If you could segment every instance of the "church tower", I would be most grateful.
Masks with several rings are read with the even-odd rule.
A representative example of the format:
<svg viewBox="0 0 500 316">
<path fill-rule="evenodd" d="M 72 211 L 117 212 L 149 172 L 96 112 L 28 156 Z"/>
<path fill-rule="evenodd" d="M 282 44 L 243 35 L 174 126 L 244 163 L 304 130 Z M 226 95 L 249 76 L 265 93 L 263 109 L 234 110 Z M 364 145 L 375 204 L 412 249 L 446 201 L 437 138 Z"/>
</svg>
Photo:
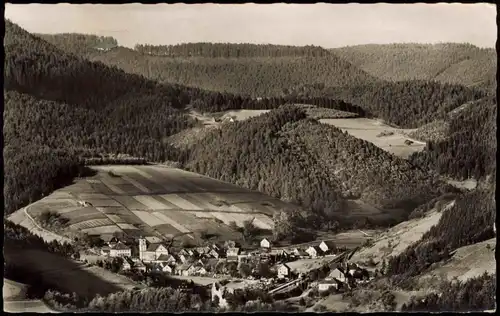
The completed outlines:
<svg viewBox="0 0 500 316">
<path fill-rule="evenodd" d="M 144 254 L 144 253 L 147 249 L 147 244 L 146 239 L 141 237 L 140 239 L 139 237 L 139 258 L 142 262 Z"/>
</svg>

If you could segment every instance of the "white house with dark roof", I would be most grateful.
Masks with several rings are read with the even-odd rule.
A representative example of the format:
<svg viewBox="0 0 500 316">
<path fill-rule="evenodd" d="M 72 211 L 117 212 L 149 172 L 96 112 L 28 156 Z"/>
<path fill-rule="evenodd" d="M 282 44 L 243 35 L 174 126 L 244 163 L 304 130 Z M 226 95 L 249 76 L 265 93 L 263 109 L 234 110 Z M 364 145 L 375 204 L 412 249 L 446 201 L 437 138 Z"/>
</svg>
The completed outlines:
<svg viewBox="0 0 500 316">
<path fill-rule="evenodd" d="M 336 247 L 333 241 L 322 241 L 319 245 L 318 247 L 322 250 L 323 253 L 330 253 L 336 249 Z"/>
<path fill-rule="evenodd" d="M 279 278 L 287 277 L 291 275 L 292 269 L 286 264 L 282 264 L 278 266 L 277 270 L 277 274 Z"/>
<path fill-rule="evenodd" d="M 261 248 L 269 249 L 271 246 L 271 242 L 266 238 L 265 238 L 261 240 L 260 245 Z"/>
<path fill-rule="evenodd" d="M 310 247 L 306 249 L 306 251 L 309 255 L 311 258 L 315 258 L 322 253 L 322 250 L 317 246 L 310 246 Z"/>
</svg>

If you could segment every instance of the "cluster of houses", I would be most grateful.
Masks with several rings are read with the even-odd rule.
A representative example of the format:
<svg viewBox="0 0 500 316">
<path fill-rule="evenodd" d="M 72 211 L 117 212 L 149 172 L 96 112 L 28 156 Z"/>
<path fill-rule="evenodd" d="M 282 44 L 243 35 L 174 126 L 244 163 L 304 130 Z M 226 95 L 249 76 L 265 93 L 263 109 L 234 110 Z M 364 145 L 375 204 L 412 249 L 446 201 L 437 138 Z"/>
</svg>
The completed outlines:
<svg viewBox="0 0 500 316">
<path fill-rule="evenodd" d="M 300 248 L 295 247 L 272 249 L 271 241 L 265 238 L 260 241 L 260 249 L 250 251 L 241 249 L 235 241 L 226 241 L 223 245 L 213 244 L 207 246 L 192 248 L 185 248 L 175 252 L 170 249 L 159 240 L 152 240 L 148 238 L 138 238 L 138 254 L 132 255 L 132 248 L 115 237 L 106 239 L 106 245 L 100 248 L 101 254 L 108 257 L 120 257 L 124 259 L 122 269 L 144 271 L 149 270 L 185 276 L 194 275 L 208 275 L 208 265 L 213 266 L 219 261 L 247 262 L 257 259 L 273 263 L 282 263 L 277 270 L 278 277 L 288 277 L 292 274 L 286 263 L 294 260 L 306 258 L 315 258 L 333 253 L 337 250 L 333 242 L 323 241 L 317 245 Z"/>
</svg>

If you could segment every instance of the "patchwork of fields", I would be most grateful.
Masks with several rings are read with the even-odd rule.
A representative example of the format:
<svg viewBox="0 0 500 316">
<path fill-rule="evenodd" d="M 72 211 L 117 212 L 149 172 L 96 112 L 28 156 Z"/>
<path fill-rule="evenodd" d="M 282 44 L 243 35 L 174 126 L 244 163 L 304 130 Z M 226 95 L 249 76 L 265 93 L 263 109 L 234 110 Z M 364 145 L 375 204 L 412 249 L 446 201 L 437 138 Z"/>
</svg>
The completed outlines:
<svg viewBox="0 0 500 316">
<path fill-rule="evenodd" d="M 241 228 L 246 220 L 253 220 L 254 225 L 263 230 L 271 230 L 273 226 L 272 216 L 275 210 L 288 207 L 287 203 L 255 191 L 248 190 L 204 176 L 165 166 L 148 165 L 146 166 L 98 166 L 92 167 L 99 172 L 93 177 L 79 180 L 30 205 L 27 209 L 28 214 L 35 219 L 46 211 L 53 211 L 68 219 L 67 228 L 68 236 L 73 232 L 82 232 L 91 235 L 102 235 L 122 232 L 131 237 L 145 236 L 163 239 L 182 234 L 184 238 L 196 239 L 192 233 L 204 231 L 217 235 L 222 239 L 239 237 L 239 233 L 230 228 L 232 221 Z M 19 210 L 11 215 L 12 218 L 20 217 Z M 83 202 L 91 203 L 83 207 Z"/>
</svg>

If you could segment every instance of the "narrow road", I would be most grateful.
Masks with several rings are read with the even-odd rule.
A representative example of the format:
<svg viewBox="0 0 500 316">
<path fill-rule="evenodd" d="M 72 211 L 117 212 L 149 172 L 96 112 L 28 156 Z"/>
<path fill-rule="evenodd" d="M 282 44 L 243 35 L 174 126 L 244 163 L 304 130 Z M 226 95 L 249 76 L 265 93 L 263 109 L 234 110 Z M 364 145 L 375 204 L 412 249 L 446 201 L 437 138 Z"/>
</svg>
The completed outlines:
<svg viewBox="0 0 500 316">
<path fill-rule="evenodd" d="M 65 242 L 72 243 L 72 240 L 68 238 L 49 231 L 41 227 L 35 220 L 28 212 L 28 210 L 30 206 L 26 206 L 23 210 L 25 215 L 33 224 L 36 228 L 42 232 L 39 236 L 43 238 L 43 239 L 48 242 L 54 239 L 61 243 Z M 48 236 L 42 236 L 45 234 L 52 237 L 52 239 L 48 238 L 44 238 Z M 51 240 L 46 240 L 49 239 Z"/>
</svg>

